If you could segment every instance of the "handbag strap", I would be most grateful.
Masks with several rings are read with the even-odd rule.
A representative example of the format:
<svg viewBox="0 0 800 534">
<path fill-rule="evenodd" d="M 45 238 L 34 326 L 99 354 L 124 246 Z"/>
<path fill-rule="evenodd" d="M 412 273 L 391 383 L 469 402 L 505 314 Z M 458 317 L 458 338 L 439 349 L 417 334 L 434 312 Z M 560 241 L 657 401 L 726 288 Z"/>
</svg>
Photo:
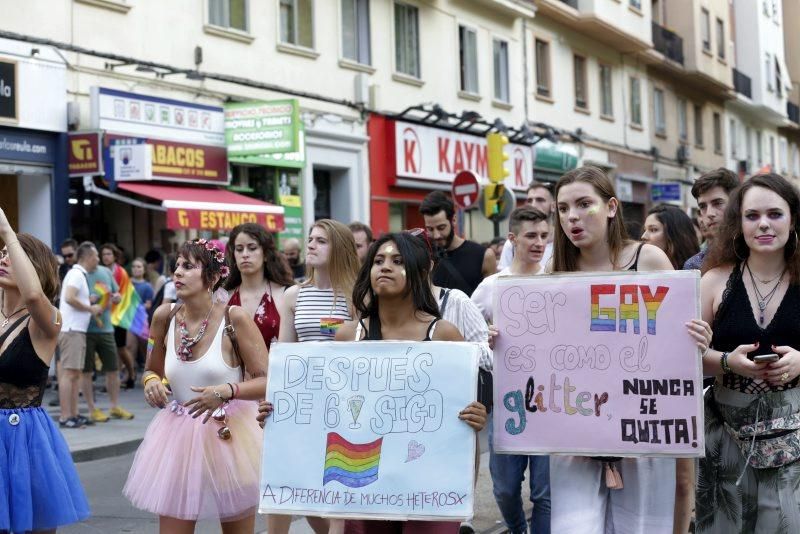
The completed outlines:
<svg viewBox="0 0 800 534">
<path fill-rule="evenodd" d="M 443 288 L 442 290 L 444 294 L 440 306 L 440 313 L 443 317 L 444 315 L 445 309 L 447 305 L 449 298 L 451 290 L 449 289 L 445 289 Z"/>
<path fill-rule="evenodd" d="M 245 365 L 243 360 L 240 355 L 240 351 L 235 329 L 230 317 L 230 306 L 226 306 L 224 314 L 225 325 L 224 332 L 229 338 L 233 347 L 237 362 L 240 366 L 242 377 L 244 380 L 245 372 Z"/>
</svg>

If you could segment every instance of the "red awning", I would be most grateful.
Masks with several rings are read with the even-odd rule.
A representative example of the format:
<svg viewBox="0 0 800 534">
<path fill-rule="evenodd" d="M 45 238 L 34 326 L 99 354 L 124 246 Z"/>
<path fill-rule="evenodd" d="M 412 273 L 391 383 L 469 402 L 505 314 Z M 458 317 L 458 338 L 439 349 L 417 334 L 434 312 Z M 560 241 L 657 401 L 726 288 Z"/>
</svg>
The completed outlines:
<svg viewBox="0 0 800 534">
<path fill-rule="evenodd" d="M 240 224 L 250 222 L 260 224 L 273 233 L 285 229 L 284 208 L 223 189 L 217 189 L 122 182 L 116 185 L 119 189 L 161 201 L 161 205 L 167 209 L 167 228 L 172 229 L 193 229 L 227 231 Z"/>
</svg>

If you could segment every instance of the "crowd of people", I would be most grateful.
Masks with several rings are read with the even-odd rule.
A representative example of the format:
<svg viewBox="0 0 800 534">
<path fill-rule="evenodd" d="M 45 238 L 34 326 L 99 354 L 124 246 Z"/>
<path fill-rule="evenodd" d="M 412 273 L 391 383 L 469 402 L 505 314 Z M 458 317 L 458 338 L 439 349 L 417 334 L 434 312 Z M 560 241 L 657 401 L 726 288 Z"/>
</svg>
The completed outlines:
<svg viewBox="0 0 800 534">
<path fill-rule="evenodd" d="M 182 244 L 172 259 L 152 250 L 143 258 L 127 258 L 115 244 L 63 242 L 61 267 L 48 247 L 33 236 L 15 233 L 0 209 L 0 292 L 0 531 L 40 531 L 85 519 L 90 512 L 64 440 L 41 404 L 52 360 L 56 360 L 61 428 L 70 429 L 133 416 L 119 404 L 119 388 L 142 383 L 146 402 L 159 410 L 148 427 L 122 492 L 135 506 L 159 516 L 161 533 L 193 532 L 197 519 L 218 519 L 225 533 L 253 532 L 257 504 L 263 426 L 269 425 L 272 407 L 264 398 L 269 348 L 275 342 L 390 340 L 472 341 L 479 345 L 481 375 L 492 373 L 492 347 L 501 334 L 493 325 L 492 299 L 498 277 L 578 272 L 701 270 L 701 317 L 686 324 L 686 334 L 698 346 L 709 386 L 705 395 L 706 452 L 702 460 L 653 458 L 601 458 L 494 454 L 489 411 L 492 396 L 484 391 L 457 416 L 478 433 L 489 424 L 490 469 L 494 498 L 511 533 L 687 533 L 693 524 L 697 532 L 800 532 L 800 393 L 800 356 L 796 319 L 800 314 L 800 198 L 796 189 L 779 174 L 756 175 L 743 183 L 724 168 L 702 175 L 691 188 L 700 210 L 695 222 L 676 206 L 659 205 L 648 212 L 640 235 L 630 237 L 611 179 L 596 167 L 581 167 L 563 175 L 552 190 L 547 184 L 531 184 L 524 205 L 511 213 L 507 238 L 483 246 L 458 236 L 454 203 L 444 192 L 429 193 L 419 208 L 426 227 L 375 237 L 365 224 L 320 220 L 310 227 L 303 258 L 299 241 L 284 239 L 281 251 L 264 227 L 248 223 L 234 228 L 226 242 L 197 239 Z M 306 517 L 314 532 L 469 532 L 469 524 L 423 521 L 348 521 Z M 114 323 L 114 310 L 130 285 L 151 317 L 147 341 Z M 94 401 L 93 379 L 103 375 L 110 406 L 107 415 Z M 292 517 L 268 516 L 269 533 L 288 532 Z M 523 509 L 522 485 L 527 473 L 533 511 L 528 518 Z M 89 418 L 78 413 L 79 391 L 83 391 Z M 609 472 L 624 479 L 624 486 L 605 484 Z"/>
</svg>

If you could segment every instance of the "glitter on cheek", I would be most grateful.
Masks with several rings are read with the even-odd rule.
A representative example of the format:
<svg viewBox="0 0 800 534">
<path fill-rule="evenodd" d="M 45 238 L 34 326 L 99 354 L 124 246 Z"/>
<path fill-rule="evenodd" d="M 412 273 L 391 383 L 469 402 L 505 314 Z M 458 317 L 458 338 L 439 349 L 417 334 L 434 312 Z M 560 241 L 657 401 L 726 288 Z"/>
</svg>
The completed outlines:
<svg viewBox="0 0 800 534">
<path fill-rule="evenodd" d="M 599 207 L 596 205 L 594 205 L 587 210 L 587 214 L 590 215 L 595 215 L 599 213 Z"/>
<path fill-rule="evenodd" d="M 403 269 L 401 271 L 402 276 L 405 277 L 406 275 L 406 271 L 407 270 Z"/>
</svg>

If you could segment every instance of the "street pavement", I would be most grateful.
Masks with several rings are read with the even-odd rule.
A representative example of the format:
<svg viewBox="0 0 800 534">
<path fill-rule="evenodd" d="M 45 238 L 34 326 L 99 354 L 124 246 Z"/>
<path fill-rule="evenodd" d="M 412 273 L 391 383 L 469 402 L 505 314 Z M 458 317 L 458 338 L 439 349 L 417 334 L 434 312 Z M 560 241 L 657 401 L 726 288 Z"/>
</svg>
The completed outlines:
<svg viewBox="0 0 800 534">
<path fill-rule="evenodd" d="M 141 387 L 120 393 L 120 404 L 136 416 L 130 421 L 113 420 L 82 429 L 63 429 L 62 433 L 68 444 L 90 502 L 92 516 L 88 521 L 60 529 L 59 532 L 71 534 L 124 533 L 151 533 L 157 531 L 158 523 L 157 518 L 130 505 L 121 492 L 136 450 L 155 411 L 144 402 Z M 478 482 L 476 489 L 474 527 L 477 532 L 485 534 L 498 534 L 506 531 L 492 494 L 488 465 L 487 438 L 485 430 L 480 436 L 481 455 Z M 304 519 L 298 518 L 292 523 L 291 534 L 309 534 L 313 532 Z M 195 530 L 199 534 L 220 533 L 219 523 L 200 522 Z M 98 385 L 96 395 L 96 404 L 106 412 L 109 407 L 107 394 L 101 392 Z M 266 525 L 263 517 L 258 517 L 256 532 L 266 533 Z M 56 392 L 48 391 L 42 403 L 47 406 L 49 400 L 55 398 Z M 50 414 L 57 420 L 59 407 L 48 407 Z M 527 513 L 531 513 L 526 489 L 524 493 Z M 81 413 L 87 415 L 85 404 L 81 399 Z"/>
</svg>

